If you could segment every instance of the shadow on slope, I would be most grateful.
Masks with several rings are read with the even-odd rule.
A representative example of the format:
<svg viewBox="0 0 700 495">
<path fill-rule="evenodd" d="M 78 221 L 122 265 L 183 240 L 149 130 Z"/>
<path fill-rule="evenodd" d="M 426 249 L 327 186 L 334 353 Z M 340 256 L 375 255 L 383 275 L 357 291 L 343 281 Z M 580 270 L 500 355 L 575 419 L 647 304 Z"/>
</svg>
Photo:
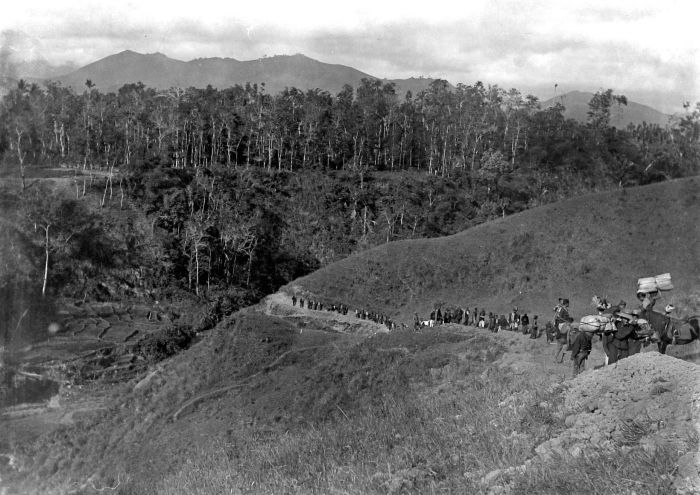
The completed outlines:
<svg viewBox="0 0 700 495">
<path fill-rule="evenodd" d="M 410 323 L 414 311 L 424 318 L 437 304 L 476 307 L 507 314 L 513 306 L 548 319 L 558 297 L 569 297 L 573 316 L 582 316 L 591 312 L 590 299 L 595 294 L 635 301 L 636 280 L 640 277 L 671 271 L 675 287 L 662 303 L 673 302 L 689 311 L 700 311 L 697 300 L 692 297 L 700 282 L 700 178 L 696 177 L 584 196 L 534 209 L 478 226 L 449 237 L 393 242 L 358 254 L 328 266 L 285 287 L 285 291 L 307 293 L 326 300 L 386 313 Z"/>
</svg>

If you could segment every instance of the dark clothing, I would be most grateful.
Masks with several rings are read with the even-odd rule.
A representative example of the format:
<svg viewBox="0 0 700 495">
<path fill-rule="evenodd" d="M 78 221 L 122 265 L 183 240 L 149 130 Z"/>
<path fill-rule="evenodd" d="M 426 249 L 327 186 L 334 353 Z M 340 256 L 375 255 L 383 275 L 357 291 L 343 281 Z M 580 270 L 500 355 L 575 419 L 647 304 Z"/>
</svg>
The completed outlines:
<svg viewBox="0 0 700 495">
<path fill-rule="evenodd" d="M 629 355 L 633 355 L 638 353 L 641 352 L 642 344 L 642 340 L 631 339 L 628 341 L 629 349 Z"/>
<path fill-rule="evenodd" d="M 619 349 L 629 349 L 629 340 L 635 336 L 636 325 L 629 323 L 621 323 L 618 327 L 617 331 L 613 335 L 613 341 L 615 346 Z"/>
<path fill-rule="evenodd" d="M 585 352 L 590 353 L 592 349 L 592 337 L 590 333 L 580 331 L 571 345 L 572 359 L 580 352 Z"/>
<path fill-rule="evenodd" d="M 530 338 L 533 339 L 537 339 L 539 336 L 539 329 L 537 323 L 535 322 L 530 332 Z"/>
<path fill-rule="evenodd" d="M 612 364 L 630 355 L 630 339 L 635 339 L 636 335 L 636 325 L 630 322 L 623 322 L 618 324 L 616 332 L 609 337 L 608 345 L 609 355 L 609 364 Z"/>
<path fill-rule="evenodd" d="M 592 335 L 587 332 L 579 332 L 571 346 L 571 359 L 573 362 L 573 376 L 575 376 L 585 369 L 585 362 L 589 355 L 592 349 Z"/>
<path fill-rule="evenodd" d="M 520 321 L 521 328 L 522 332 L 523 335 L 527 335 L 529 332 L 529 317 L 525 314 L 521 316 Z"/>
</svg>

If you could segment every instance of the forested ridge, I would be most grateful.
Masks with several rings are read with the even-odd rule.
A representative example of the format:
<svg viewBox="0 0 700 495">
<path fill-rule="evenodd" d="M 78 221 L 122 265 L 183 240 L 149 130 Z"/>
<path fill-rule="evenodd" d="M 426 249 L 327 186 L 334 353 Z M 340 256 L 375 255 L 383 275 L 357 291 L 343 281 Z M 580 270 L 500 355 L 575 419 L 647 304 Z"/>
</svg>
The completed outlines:
<svg viewBox="0 0 700 495">
<path fill-rule="evenodd" d="M 114 298 L 124 295 L 172 297 L 180 291 L 201 296 L 221 296 L 236 307 L 247 304 L 293 279 L 363 249 L 394 240 L 452 234 L 488 220 L 574 195 L 698 174 L 700 164 L 700 103 L 667 127 L 644 125 L 619 130 L 609 125 L 614 106 L 626 104 L 626 98 L 609 90 L 594 94 L 586 124 L 564 119 L 561 105 L 541 110 L 535 97 L 479 83 L 452 88 L 444 81 L 435 81 L 427 91 L 399 98 L 394 85 L 367 79 L 357 88 L 346 87 L 335 96 L 320 90 L 302 92 L 292 87 L 276 95 L 267 94 L 263 86 L 249 85 L 224 88 L 154 90 L 141 84 L 127 84 L 115 93 L 100 93 L 89 80 L 80 94 L 52 82 L 43 87 L 22 81 L 3 98 L 0 111 L 3 229 L 0 272 L 3 288 L 20 283 L 45 291 L 80 297 Z M 38 169 L 60 166 L 76 171 L 64 177 L 64 188 L 36 179 Z"/>
</svg>

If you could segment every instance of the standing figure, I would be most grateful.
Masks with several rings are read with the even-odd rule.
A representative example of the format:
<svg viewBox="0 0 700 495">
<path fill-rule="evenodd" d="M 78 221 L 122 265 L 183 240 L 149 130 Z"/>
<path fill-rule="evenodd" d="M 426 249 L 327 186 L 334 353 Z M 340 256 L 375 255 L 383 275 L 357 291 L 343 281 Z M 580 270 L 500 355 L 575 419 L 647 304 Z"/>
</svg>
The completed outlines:
<svg viewBox="0 0 700 495">
<path fill-rule="evenodd" d="M 560 300 L 563 302 L 554 309 L 556 309 L 554 321 L 555 325 L 555 331 L 560 329 L 562 323 L 572 323 L 574 320 L 570 315 L 568 310 L 569 306 L 569 300 L 565 298 Z"/>
<path fill-rule="evenodd" d="M 610 352 L 609 356 L 609 364 L 613 364 L 620 360 L 630 356 L 630 341 L 636 339 L 637 321 L 638 317 L 641 312 L 637 309 L 632 311 L 630 320 L 623 320 L 618 322 L 616 331 L 612 336 L 611 347 L 609 344 L 608 348 Z"/>
<path fill-rule="evenodd" d="M 579 332 L 571 346 L 571 359 L 573 362 L 573 377 L 575 377 L 585 369 L 585 362 L 589 355 L 592 349 L 592 335 L 588 332 Z"/>
<path fill-rule="evenodd" d="M 529 331 L 529 318 L 527 314 L 528 313 L 524 313 L 520 319 L 521 330 L 523 335 L 528 335 Z"/>
<path fill-rule="evenodd" d="M 550 344 L 554 345 L 556 343 L 555 332 L 554 324 L 550 321 L 548 321 L 545 326 L 545 334 L 546 332 L 547 343 Z"/>
<path fill-rule="evenodd" d="M 496 330 L 496 322 L 495 315 L 491 312 L 490 311 L 488 318 L 488 328 L 491 332 L 495 332 Z"/>
<path fill-rule="evenodd" d="M 534 315 L 533 320 L 533 322 L 530 337 L 532 339 L 537 339 L 539 336 L 538 331 L 539 333 L 538 324 L 538 315 Z"/>
<path fill-rule="evenodd" d="M 505 330 L 508 326 L 508 321 L 505 315 L 500 315 L 498 322 L 497 331 Z"/>
</svg>

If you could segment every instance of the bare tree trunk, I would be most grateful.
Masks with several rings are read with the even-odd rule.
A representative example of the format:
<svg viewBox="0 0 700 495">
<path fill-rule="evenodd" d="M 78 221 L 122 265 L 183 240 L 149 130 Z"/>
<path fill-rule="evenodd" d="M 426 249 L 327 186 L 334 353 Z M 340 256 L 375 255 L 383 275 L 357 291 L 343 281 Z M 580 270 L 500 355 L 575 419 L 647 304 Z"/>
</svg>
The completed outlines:
<svg viewBox="0 0 700 495">
<path fill-rule="evenodd" d="M 120 202 L 120 210 L 124 209 L 123 208 L 124 197 L 124 193 L 122 185 L 123 177 L 120 177 L 120 179 L 119 184 L 121 197 Z"/>
<path fill-rule="evenodd" d="M 18 157 L 20 165 L 20 175 L 22 187 L 22 192 L 26 189 L 24 160 L 26 156 L 26 153 L 22 153 L 21 144 L 22 137 L 25 132 L 16 127 L 17 143 L 17 149 Z"/>
<path fill-rule="evenodd" d="M 196 295 L 200 296 L 199 295 L 199 287 L 200 283 L 199 278 L 199 244 L 197 240 L 194 240 L 195 260 L 195 280 L 196 284 L 195 289 Z"/>
<path fill-rule="evenodd" d="M 109 184 L 109 178 L 106 178 L 105 181 L 105 186 L 102 199 L 100 205 L 101 208 L 103 208 L 106 200 L 106 197 Z"/>
<path fill-rule="evenodd" d="M 47 285 L 48 274 L 49 264 L 49 255 L 50 241 L 49 234 L 50 224 L 48 224 L 44 227 L 45 233 L 45 267 L 43 281 L 42 292 L 42 296 L 45 296 Z"/>
</svg>

